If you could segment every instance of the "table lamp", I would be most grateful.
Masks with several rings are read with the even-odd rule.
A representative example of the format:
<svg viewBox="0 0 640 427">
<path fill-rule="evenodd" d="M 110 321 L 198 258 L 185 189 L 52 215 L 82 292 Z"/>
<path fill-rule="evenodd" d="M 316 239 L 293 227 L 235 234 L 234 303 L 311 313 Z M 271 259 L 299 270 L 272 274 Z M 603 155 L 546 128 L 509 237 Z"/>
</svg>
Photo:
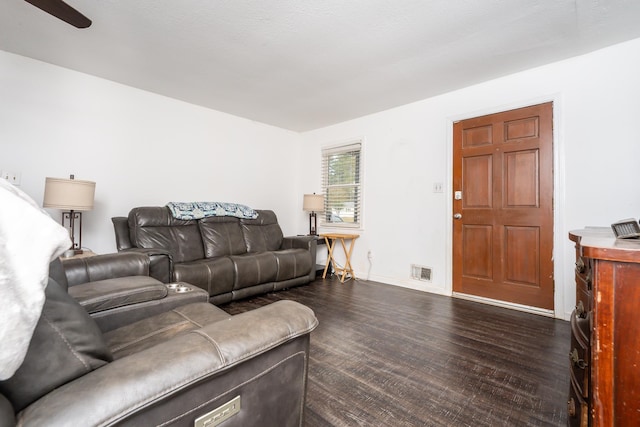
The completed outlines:
<svg viewBox="0 0 640 427">
<path fill-rule="evenodd" d="M 320 212 L 324 211 L 324 195 L 317 195 L 314 193 L 312 194 L 305 194 L 303 201 L 303 211 L 310 211 L 309 218 L 309 235 L 317 235 L 317 219 L 316 212 Z"/>
<path fill-rule="evenodd" d="M 95 182 L 79 180 L 74 180 L 74 175 L 70 175 L 69 179 L 54 178 L 46 177 L 43 206 L 46 208 L 62 209 L 62 225 L 67 227 L 66 223 L 68 223 L 72 245 L 70 249 L 76 254 L 82 254 L 82 211 L 92 210 L 94 204 L 95 186 Z M 78 235 L 78 239 L 76 239 L 76 230 Z M 76 222 L 78 222 L 78 226 L 76 229 Z"/>
</svg>

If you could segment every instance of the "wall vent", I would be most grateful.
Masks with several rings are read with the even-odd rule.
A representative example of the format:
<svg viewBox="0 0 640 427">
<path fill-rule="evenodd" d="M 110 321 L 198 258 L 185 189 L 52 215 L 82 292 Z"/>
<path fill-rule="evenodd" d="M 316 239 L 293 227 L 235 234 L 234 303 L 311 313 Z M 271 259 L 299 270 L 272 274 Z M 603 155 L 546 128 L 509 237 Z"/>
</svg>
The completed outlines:
<svg viewBox="0 0 640 427">
<path fill-rule="evenodd" d="M 431 282 L 432 278 L 432 269 L 428 267 L 412 264 L 411 267 L 411 275 L 412 279 L 424 281 Z"/>
</svg>

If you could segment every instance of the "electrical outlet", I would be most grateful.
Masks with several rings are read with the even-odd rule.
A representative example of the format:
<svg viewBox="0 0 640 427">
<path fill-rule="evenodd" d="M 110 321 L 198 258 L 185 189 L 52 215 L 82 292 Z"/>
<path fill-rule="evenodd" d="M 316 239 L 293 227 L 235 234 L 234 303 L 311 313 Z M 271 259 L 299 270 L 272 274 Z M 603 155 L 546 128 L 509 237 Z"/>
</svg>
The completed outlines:
<svg viewBox="0 0 640 427">
<path fill-rule="evenodd" d="M 20 181 L 21 175 L 22 174 L 9 171 L 2 171 L 1 175 L 2 179 L 4 179 L 16 186 L 20 186 Z"/>
<path fill-rule="evenodd" d="M 369 250 L 367 254 L 368 259 L 371 260 L 373 259 L 373 254 L 372 250 Z"/>
</svg>

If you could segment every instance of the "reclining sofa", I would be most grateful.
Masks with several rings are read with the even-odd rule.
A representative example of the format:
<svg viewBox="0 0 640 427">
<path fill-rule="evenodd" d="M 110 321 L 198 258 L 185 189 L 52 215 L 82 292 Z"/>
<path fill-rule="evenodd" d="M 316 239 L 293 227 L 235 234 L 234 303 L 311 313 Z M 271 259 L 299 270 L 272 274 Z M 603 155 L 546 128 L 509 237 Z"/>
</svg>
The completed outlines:
<svg viewBox="0 0 640 427">
<path fill-rule="evenodd" d="M 173 281 L 188 282 L 207 291 L 211 302 L 216 305 L 239 299 L 308 283 L 315 279 L 316 239 L 312 236 L 302 236 L 284 237 L 274 212 L 270 210 L 256 210 L 257 219 L 250 219 L 227 216 L 212 216 L 199 219 L 184 220 L 175 218 L 168 207 L 136 207 L 129 212 L 128 217 L 112 217 L 115 230 L 117 251 L 141 252 L 151 256 L 151 275 L 163 281 L 168 277 Z"/>
<path fill-rule="evenodd" d="M 311 309 L 292 301 L 281 301 L 233 317 L 208 302 L 206 291 L 184 285 L 164 284 L 148 275 L 150 262 L 145 254 L 115 254 L 62 262 L 55 260 L 50 267 L 45 304 L 31 341 L 24 361 L 12 377 L 0 382 L 0 426 L 195 426 L 212 425 L 211 421 L 226 419 L 223 426 L 301 426 L 303 418 L 308 361 L 309 333 L 318 325 Z"/>
</svg>

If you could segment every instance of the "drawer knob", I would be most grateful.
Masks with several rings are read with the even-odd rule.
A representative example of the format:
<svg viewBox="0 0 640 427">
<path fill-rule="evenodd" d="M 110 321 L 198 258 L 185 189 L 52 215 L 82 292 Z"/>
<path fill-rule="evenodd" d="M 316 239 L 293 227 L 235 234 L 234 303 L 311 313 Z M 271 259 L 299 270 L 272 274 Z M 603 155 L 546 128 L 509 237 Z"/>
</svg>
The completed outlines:
<svg viewBox="0 0 640 427">
<path fill-rule="evenodd" d="M 569 353 L 570 358 L 574 365 L 583 370 L 588 366 L 586 362 L 582 359 L 579 356 L 578 352 L 576 348 L 575 348 Z"/>
<path fill-rule="evenodd" d="M 568 415 L 571 417 L 575 417 L 576 415 L 576 409 L 575 400 L 572 398 L 571 397 L 567 403 L 567 405 Z"/>
</svg>

